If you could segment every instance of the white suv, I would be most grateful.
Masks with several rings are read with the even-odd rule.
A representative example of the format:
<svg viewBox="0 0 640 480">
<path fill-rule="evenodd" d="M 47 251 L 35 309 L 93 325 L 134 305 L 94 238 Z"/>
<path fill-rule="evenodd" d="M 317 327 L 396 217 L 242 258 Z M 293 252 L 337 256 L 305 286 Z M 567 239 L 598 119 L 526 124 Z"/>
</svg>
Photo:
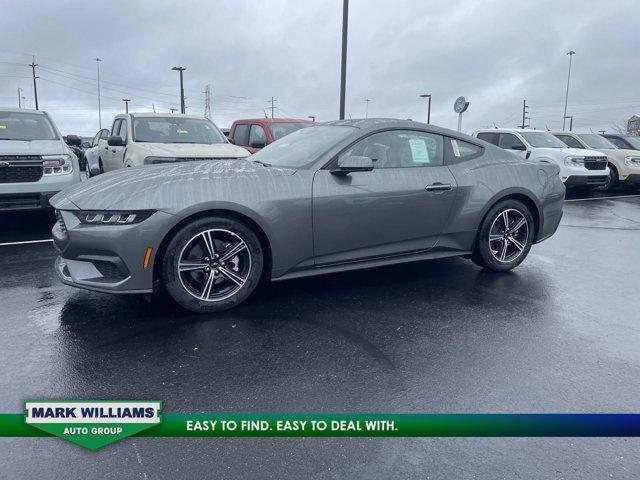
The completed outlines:
<svg viewBox="0 0 640 480">
<path fill-rule="evenodd" d="M 172 114 L 140 113 L 129 113 L 116 115 L 109 135 L 107 139 L 100 138 L 97 145 L 98 167 L 99 173 L 126 167 L 186 161 L 228 159 L 242 158 L 251 155 L 246 149 L 231 144 L 214 123 L 204 117 Z"/>
<path fill-rule="evenodd" d="M 609 175 L 608 160 L 606 155 L 594 150 L 570 148 L 549 132 L 529 129 L 488 129 L 474 132 L 473 136 L 515 153 L 526 159 L 554 163 L 560 167 L 560 177 L 566 186 L 601 186 L 606 184 Z"/>
</svg>

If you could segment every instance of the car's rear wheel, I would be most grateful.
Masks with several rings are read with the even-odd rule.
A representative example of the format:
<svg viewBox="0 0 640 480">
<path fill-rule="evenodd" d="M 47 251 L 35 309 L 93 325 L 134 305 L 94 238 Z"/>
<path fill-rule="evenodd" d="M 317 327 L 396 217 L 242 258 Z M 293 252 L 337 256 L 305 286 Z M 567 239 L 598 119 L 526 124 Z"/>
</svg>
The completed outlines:
<svg viewBox="0 0 640 480">
<path fill-rule="evenodd" d="M 170 241 L 162 259 L 161 276 L 164 287 L 175 301 L 183 307 L 195 312 L 216 312 L 232 308 L 240 304 L 253 292 L 260 280 L 264 262 L 262 247 L 255 233 L 243 223 L 234 219 L 219 217 L 209 217 L 196 220 L 179 230 Z"/>
<path fill-rule="evenodd" d="M 506 271 L 516 267 L 525 259 L 533 243 L 535 228 L 533 218 L 529 209 L 521 201 L 509 199 L 501 202 L 496 205 L 487 213 L 480 227 L 472 260 L 481 267 L 497 271 Z"/>
</svg>

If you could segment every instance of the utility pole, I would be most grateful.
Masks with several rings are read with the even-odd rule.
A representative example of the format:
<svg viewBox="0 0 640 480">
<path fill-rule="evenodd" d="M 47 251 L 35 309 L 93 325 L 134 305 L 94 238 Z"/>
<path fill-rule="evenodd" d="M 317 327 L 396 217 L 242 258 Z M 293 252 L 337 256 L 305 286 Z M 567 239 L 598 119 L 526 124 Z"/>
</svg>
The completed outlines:
<svg viewBox="0 0 640 480">
<path fill-rule="evenodd" d="M 184 67 L 172 67 L 173 72 L 174 71 L 179 71 L 180 79 L 180 86 L 181 108 L 181 113 L 184 114 L 186 110 L 185 107 L 184 86 L 183 81 L 183 73 L 186 68 Z"/>
<path fill-rule="evenodd" d="M 274 116 L 274 104 L 275 100 L 273 96 L 271 98 L 271 117 L 273 120 Z"/>
<path fill-rule="evenodd" d="M 39 110 L 38 102 L 37 87 L 36 79 L 40 77 L 36 77 L 35 67 L 39 65 L 35 63 L 35 56 L 33 56 L 32 63 L 28 65 L 32 67 L 33 83 L 34 89 L 35 109 Z"/>
<path fill-rule="evenodd" d="M 347 55 L 347 43 L 348 21 L 348 0 L 343 0 L 343 11 L 342 34 L 341 66 L 340 98 L 340 112 L 339 119 L 342 120 L 345 118 L 345 99 L 346 77 Z"/>
<path fill-rule="evenodd" d="M 312 119 L 310 120 L 315 123 L 316 120 L 316 116 L 314 115 L 310 115 L 306 118 Z"/>
<path fill-rule="evenodd" d="M 210 85 L 206 85 L 204 93 L 205 95 L 205 101 L 204 116 L 210 120 L 211 120 L 212 116 L 211 109 L 211 98 Z"/>
<path fill-rule="evenodd" d="M 17 88 L 18 92 L 18 108 L 23 108 L 21 101 L 22 98 L 21 91 L 22 90 L 21 87 L 19 87 Z"/>
<path fill-rule="evenodd" d="M 365 119 L 368 118 L 368 111 L 369 103 L 371 100 L 367 98 L 366 100 L 365 98 L 366 106 Z"/>
<path fill-rule="evenodd" d="M 573 116 L 571 115 L 567 116 L 564 116 L 563 118 L 563 122 L 564 124 L 564 119 L 570 119 L 569 130 L 570 131 L 572 131 L 573 123 Z M 564 127 L 563 128 L 564 130 Z"/>
<path fill-rule="evenodd" d="M 125 113 L 128 113 L 129 111 L 128 107 L 129 103 L 131 100 L 127 98 L 123 98 L 122 100 L 125 104 Z"/>
<path fill-rule="evenodd" d="M 100 79 L 100 62 L 102 61 L 100 58 L 96 57 L 95 59 L 97 67 L 97 84 L 98 100 L 99 122 L 99 129 L 103 128 L 102 127 L 101 120 L 101 100 Z"/>
<path fill-rule="evenodd" d="M 428 103 L 427 120 L 427 124 L 430 124 L 430 119 L 431 103 L 431 99 L 432 95 L 430 94 L 420 94 L 419 97 L 428 99 Z"/>
<path fill-rule="evenodd" d="M 530 117 L 527 116 L 528 112 L 528 107 L 526 103 L 526 98 L 524 101 L 523 99 L 522 116 L 522 123 L 520 127 L 521 128 L 523 129 L 528 127 L 531 125 L 526 124 L 526 120 L 530 120 Z"/>
<path fill-rule="evenodd" d="M 571 50 L 565 54 L 570 56 L 569 63 L 569 67 L 567 81 L 564 110 L 563 117 L 563 132 L 565 129 L 565 124 L 567 113 L 567 106 L 568 100 L 569 86 L 571 70 L 572 61 L 572 57 L 576 52 L 572 50 Z"/>
</svg>

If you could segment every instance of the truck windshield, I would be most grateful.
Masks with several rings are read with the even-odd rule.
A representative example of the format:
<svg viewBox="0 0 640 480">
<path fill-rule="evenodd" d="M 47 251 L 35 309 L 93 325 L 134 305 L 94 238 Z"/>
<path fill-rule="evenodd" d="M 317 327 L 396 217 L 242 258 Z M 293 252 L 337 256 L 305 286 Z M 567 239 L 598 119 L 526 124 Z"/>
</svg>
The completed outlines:
<svg viewBox="0 0 640 480">
<path fill-rule="evenodd" d="M 303 167 L 316 161 L 320 156 L 328 151 L 335 145 L 356 131 L 354 127 L 344 126 L 315 126 L 301 129 L 269 145 L 251 156 L 249 159 L 268 165 L 296 168 Z"/>
<path fill-rule="evenodd" d="M 640 137 L 626 136 L 625 135 L 624 139 L 628 142 L 636 149 L 640 149 Z"/>
<path fill-rule="evenodd" d="M 567 145 L 550 133 L 546 132 L 539 131 L 531 132 L 519 132 L 524 138 L 532 147 L 539 148 L 568 148 Z"/>
<path fill-rule="evenodd" d="M 578 136 L 586 143 L 588 147 L 595 149 L 616 149 L 617 147 L 607 139 L 597 134 L 579 134 Z"/>
<path fill-rule="evenodd" d="M 42 114 L 15 112 L 4 112 L 0 111 L 0 140 L 17 140 L 22 141 L 45 140 L 58 140 L 57 133 L 46 116 Z"/>
<path fill-rule="evenodd" d="M 137 117 L 133 116 L 133 139 L 137 142 L 168 143 L 209 144 L 227 143 L 225 137 L 216 127 L 212 122 L 204 119 L 197 119 L 174 116 L 160 117 Z"/>
<path fill-rule="evenodd" d="M 274 123 L 269 126 L 273 137 L 275 141 L 298 130 L 302 128 L 310 126 L 310 124 L 306 123 Z"/>
</svg>

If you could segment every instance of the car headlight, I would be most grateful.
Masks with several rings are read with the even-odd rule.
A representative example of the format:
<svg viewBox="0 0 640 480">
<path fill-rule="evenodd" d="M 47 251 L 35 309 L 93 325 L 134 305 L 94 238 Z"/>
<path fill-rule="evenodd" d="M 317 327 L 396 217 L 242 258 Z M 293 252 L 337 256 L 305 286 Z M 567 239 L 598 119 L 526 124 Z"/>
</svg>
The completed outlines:
<svg viewBox="0 0 640 480">
<path fill-rule="evenodd" d="M 119 211 L 73 211 L 82 224 L 101 225 L 127 225 L 139 223 L 150 217 L 156 211 L 154 210 Z"/>
<path fill-rule="evenodd" d="M 626 156 L 624 162 L 625 164 L 630 167 L 640 167 L 640 157 Z"/>
<path fill-rule="evenodd" d="M 43 164 L 43 174 L 48 176 L 51 175 L 57 175 L 68 174 L 73 171 L 73 167 L 72 160 L 70 155 L 63 154 L 61 155 L 48 155 L 42 156 Z"/>
<path fill-rule="evenodd" d="M 173 163 L 177 161 L 177 157 L 163 157 L 153 156 L 149 156 L 144 159 L 144 164 L 147 165 L 156 164 Z"/>
<path fill-rule="evenodd" d="M 574 156 L 569 156 L 565 157 L 565 165 L 575 167 L 583 167 L 584 165 L 584 157 Z"/>
</svg>

